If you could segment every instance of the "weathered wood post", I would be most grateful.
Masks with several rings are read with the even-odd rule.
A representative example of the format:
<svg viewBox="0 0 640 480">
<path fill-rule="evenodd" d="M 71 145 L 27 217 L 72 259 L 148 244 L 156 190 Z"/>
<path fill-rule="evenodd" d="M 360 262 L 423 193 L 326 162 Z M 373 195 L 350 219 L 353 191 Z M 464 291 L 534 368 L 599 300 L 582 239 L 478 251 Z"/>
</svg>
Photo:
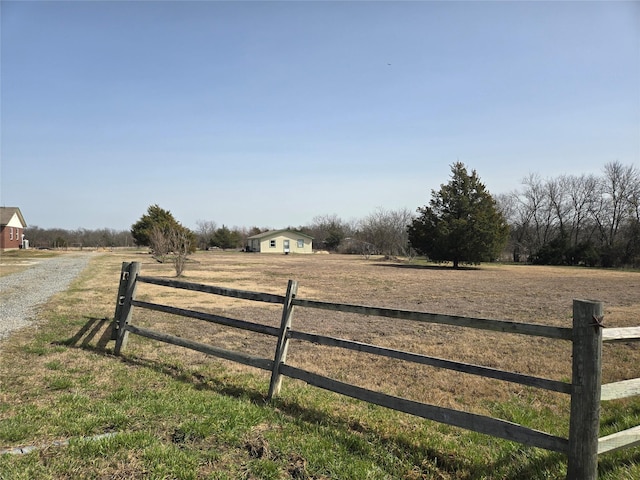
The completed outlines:
<svg viewBox="0 0 640 480">
<path fill-rule="evenodd" d="M 572 378 L 567 479 L 572 480 L 596 480 L 598 467 L 598 445 L 600 421 L 601 378 L 602 358 L 602 333 L 603 307 L 602 302 L 573 300 L 573 319 Z"/>
<path fill-rule="evenodd" d="M 293 310 L 292 300 L 296 296 L 298 285 L 296 280 L 289 280 L 282 314 L 281 323 L 275 355 L 272 373 L 268 395 L 270 401 L 274 396 L 278 395 L 281 387 L 282 379 L 280 372 L 280 365 L 286 362 L 289 340 L 287 337 L 287 333 L 291 325 Z"/>
<path fill-rule="evenodd" d="M 119 325 L 120 314 L 124 301 L 128 279 L 129 274 L 128 271 L 129 262 L 123 262 L 122 264 L 118 292 L 117 294 L 115 310 L 112 325 L 111 340 L 117 340 Z"/>
<path fill-rule="evenodd" d="M 132 311 L 132 307 L 131 303 L 135 294 L 137 284 L 136 279 L 140 270 L 140 262 L 125 263 L 122 266 L 120 288 L 125 283 L 122 297 L 119 290 L 118 300 L 116 308 L 116 317 L 114 321 L 117 325 L 117 330 L 116 343 L 114 351 L 116 355 L 120 354 L 122 349 L 126 347 L 128 336 L 128 332 L 125 326 L 130 322 Z"/>
</svg>

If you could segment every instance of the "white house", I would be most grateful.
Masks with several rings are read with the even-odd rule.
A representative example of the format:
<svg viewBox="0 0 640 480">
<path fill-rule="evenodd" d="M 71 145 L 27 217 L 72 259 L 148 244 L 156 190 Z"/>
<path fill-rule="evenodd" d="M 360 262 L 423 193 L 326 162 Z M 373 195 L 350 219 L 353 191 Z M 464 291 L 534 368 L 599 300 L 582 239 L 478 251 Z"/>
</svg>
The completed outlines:
<svg viewBox="0 0 640 480">
<path fill-rule="evenodd" d="M 267 253 L 278 253 L 283 254 L 296 253 L 309 254 L 313 253 L 312 248 L 312 243 L 313 237 L 307 235 L 296 231 L 286 229 L 280 230 L 269 231 L 254 235 L 248 238 L 247 250 L 252 252 Z"/>
</svg>

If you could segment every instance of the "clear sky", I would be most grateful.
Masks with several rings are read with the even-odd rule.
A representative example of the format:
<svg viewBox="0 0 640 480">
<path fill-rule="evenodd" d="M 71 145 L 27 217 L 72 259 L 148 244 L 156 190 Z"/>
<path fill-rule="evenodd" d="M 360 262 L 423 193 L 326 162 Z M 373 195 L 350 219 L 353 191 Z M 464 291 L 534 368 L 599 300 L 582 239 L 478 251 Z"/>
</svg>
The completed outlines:
<svg viewBox="0 0 640 480">
<path fill-rule="evenodd" d="M 640 166 L 640 2 L 373 2 L 55 1 L 1 1 L 1 125 L 0 204 L 20 207 L 28 224 L 43 227 L 128 229 L 153 203 L 170 210 L 183 225 L 194 229 L 199 219 L 232 226 L 281 228 L 309 224 L 316 215 L 335 214 L 344 220 L 363 218 L 378 208 L 416 210 L 430 201 L 431 191 L 449 180 L 451 164 L 459 160 L 476 171 L 491 193 L 497 194 L 519 189 L 521 180 L 533 171 L 545 178 L 563 174 L 600 173 L 608 161 Z"/>
</svg>

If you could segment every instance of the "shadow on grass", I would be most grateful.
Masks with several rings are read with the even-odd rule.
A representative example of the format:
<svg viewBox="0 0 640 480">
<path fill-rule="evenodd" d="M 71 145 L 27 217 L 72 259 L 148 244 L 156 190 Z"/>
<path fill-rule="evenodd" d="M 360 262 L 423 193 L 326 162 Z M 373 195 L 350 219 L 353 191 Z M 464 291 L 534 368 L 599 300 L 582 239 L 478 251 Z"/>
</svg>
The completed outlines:
<svg viewBox="0 0 640 480">
<path fill-rule="evenodd" d="M 515 455 L 512 449 L 505 449 L 495 459 L 473 460 L 460 454 L 460 450 L 446 447 L 439 448 L 436 440 L 426 441 L 402 435 L 387 434 L 379 429 L 328 410 L 307 405 L 294 398 L 283 396 L 268 401 L 265 389 L 253 387 L 229 376 L 220 377 L 190 371 L 183 366 L 137 356 L 124 354 L 117 359 L 123 363 L 160 373 L 199 390 L 205 390 L 224 396 L 247 400 L 259 406 L 270 406 L 290 418 L 292 422 L 299 422 L 316 427 L 326 428 L 333 441 L 343 443 L 346 450 L 356 448 L 350 439 L 351 435 L 370 437 L 383 445 L 386 450 L 400 457 L 409 457 L 414 466 L 413 472 L 423 476 L 415 478 L 441 478 L 444 471 L 447 478 L 465 478 L 472 479 L 491 478 L 492 473 L 502 472 L 501 478 L 509 479 L 532 478 L 548 478 L 541 472 L 558 472 L 566 460 L 565 455 L 549 452 L 533 455 L 526 452 L 533 450 L 525 447 Z M 70 338 L 57 343 L 70 347 L 78 348 L 113 358 L 113 351 L 107 347 L 113 333 L 111 320 L 88 317 L 86 323 Z M 621 463 L 612 461 L 605 461 L 600 464 L 603 471 L 615 470 Z M 516 467 L 515 462 L 521 463 Z"/>
<path fill-rule="evenodd" d="M 605 454 L 599 457 L 598 470 L 599 475 L 604 475 L 619 471 L 623 468 L 630 468 L 640 464 L 640 449 L 634 448 L 629 448 L 627 449 L 616 452 Z"/>
<path fill-rule="evenodd" d="M 106 351 L 107 344 L 112 338 L 112 330 L 113 322 L 106 318 L 84 317 L 88 320 L 72 338 L 53 343 L 73 347 L 79 347 L 99 351 Z M 98 335 L 100 333 L 100 337 L 95 345 L 92 344 Z"/>
<path fill-rule="evenodd" d="M 427 270 L 446 271 L 450 271 L 454 272 L 459 271 L 476 271 L 481 269 L 479 267 L 471 266 L 462 266 L 455 268 L 450 265 L 424 265 L 404 263 L 373 263 L 372 266 L 402 269 Z"/>
<path fill-rule="evenodd" d="M 146 368 L 161 373 L 170 377 L 177 381 L 187 384 L 198 390 L 207 390 L 222 395 L 237 398 L 247 399 L 253 403 L 259 405 L 264 405 L 267 401 L 266 394 L 257 389 L 245 385 L 235 384 L 195 372 L 191 372 L 178 365 L 172 365 L 153 360 L 135 356 L 121 356 L 120 360 L 126 364 Z"/>
<path fill-rule="evenodd" d="M 121 361 L 130 365 L 145 368 L 164 374 L 177 380 L 191 385 L 198 389 L 207 389 L 228 396 L 248 398 L 255 403 L 266 403 L 266 395 L 239 385 L 233 385 L 215 378 L 205 376 L 199 373 L 190 372 L 179 366 L 125 354 L 117 357 Z M 82 349 L 113 358 L 113 350 L 107 346 L 113 339 L 113 323 L 110 319 L 86 317 L 87 321 L 71 338 L 53 343 L 60 345 Z"/>
<path fill-rule="evenodd" d="M 470 480 L 493 478 L 492 473 L 501 472 L 501 478 L 512 480 L 527 478 L 534 479 L 551 478 L 545 472 L 556 472 L 562 469 L 567 457 L 560 454 L 545 451 L 535 456 L 526 452 L 538 449 L 526 448 L 515 456 L 512 449 L 507 449 L 495 459 L 473 460 L 460 453 L 463 449 L 440 448 L 437 444 L 437 440 L 424 440 L 402 435 L 389 434 L 378 428 L 339 414 L 332 410 L 315 407 L 295 398 L 283 396 L 268 400 L 265 389 L 256 388 L 239 382 L 235 383 L 232 377 L 218 378 L 214 375 L 206 375 L 196 372 L 190 372 L 182 366 L 168 364 L 139 357 L 123 356 L 121 360 L 126 363 L 160 372 L 199 390 L 204 390 L 221 395 L 250 401 L 256 405 L 276 409 L 292 422 L 309 426 L 313 432 L 317 432 L 319 427 L 336 444 L 342 444 L 343 450 L 350 451 L 355 455 L 367 455 L 368 449 L 358 450 L 359 442 L 354 442 L 352 437 L 369 439 L 373 443 L 380 443 L 387 452 L 391 452 L 399 458 L 410 458 L 414 466 L 414 472 L 420 471 L 423 476 L 418 478 L 466 478 Z M 430 422 L 416 417 L 417 422 L 421 421 Z M 521 466 L 513 467 L 518 460 Z"/>
</svg>

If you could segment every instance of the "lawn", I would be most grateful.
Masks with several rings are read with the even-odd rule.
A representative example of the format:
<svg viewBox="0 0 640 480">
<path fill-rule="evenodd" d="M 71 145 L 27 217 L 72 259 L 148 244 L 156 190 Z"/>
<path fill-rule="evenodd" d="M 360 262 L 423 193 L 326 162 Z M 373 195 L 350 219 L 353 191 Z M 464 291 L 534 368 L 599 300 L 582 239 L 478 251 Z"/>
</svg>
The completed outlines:
<svg viewBox="0 0 640 480">
<path fill-rule="evenodd" d="M 267 373 L 132 335 L 122 357 L 114 356 L 108 328 L 114 309 L 122 261 L 141 261 L 143 275 L 173 277 L 172 266 L 159 264 L 142 251 L 95 253 L 89 267 L 67 291 L 56 296 L 41 311 L 37 326 L 21 330 L 0 343 L 0 450 L 32 445 L 42 447 L 26 455 L 0 455 L 0 478 L 212 478 L 419 479 L 564 478 L 567 459 L 557 454 L 434 423 L 327 392 L 284 378 L 281 395 L 271 403 L 266 401 L 269 379 Z M 340 255 L 295 256 L 202 252 L 192 256 L 183 280 L 284 295 L 288 279 L 297 279 L 301 298 L 570 327 L 573 298 L 603 300 L 606 326 L 640 326 L 640 273 L 629 271 L 501 265 L 455 270 L 417 261 L 411 263 Z M 357 385 L 414 400 L 502 418 L 565 437 L 568 429 L 568 397 L 497 381 L 293 341 L 287 363 Z M 564 381 L 571 376 L 570 346 L 565 342 L 313 310 L 298 308 L 294 314 L 293 325 L 303 330 Z M 273 358 L 273 338 L 139 309 L 134 310 L 134 323 L 205 343 Z M 138 298 L 278 326 L 282 307 L 141 284 Z M 638 344 L 605 345 L 603 380 L 607 382 L 640 376 L 640 349 Z M 602 436 L 640 423 L 639 399 L 603 403 Z M 601 478 L 640 479 L 640 448 L 600 456 Z M 111 433 L 94 441 L 81 439 Z"/>
</svg>

